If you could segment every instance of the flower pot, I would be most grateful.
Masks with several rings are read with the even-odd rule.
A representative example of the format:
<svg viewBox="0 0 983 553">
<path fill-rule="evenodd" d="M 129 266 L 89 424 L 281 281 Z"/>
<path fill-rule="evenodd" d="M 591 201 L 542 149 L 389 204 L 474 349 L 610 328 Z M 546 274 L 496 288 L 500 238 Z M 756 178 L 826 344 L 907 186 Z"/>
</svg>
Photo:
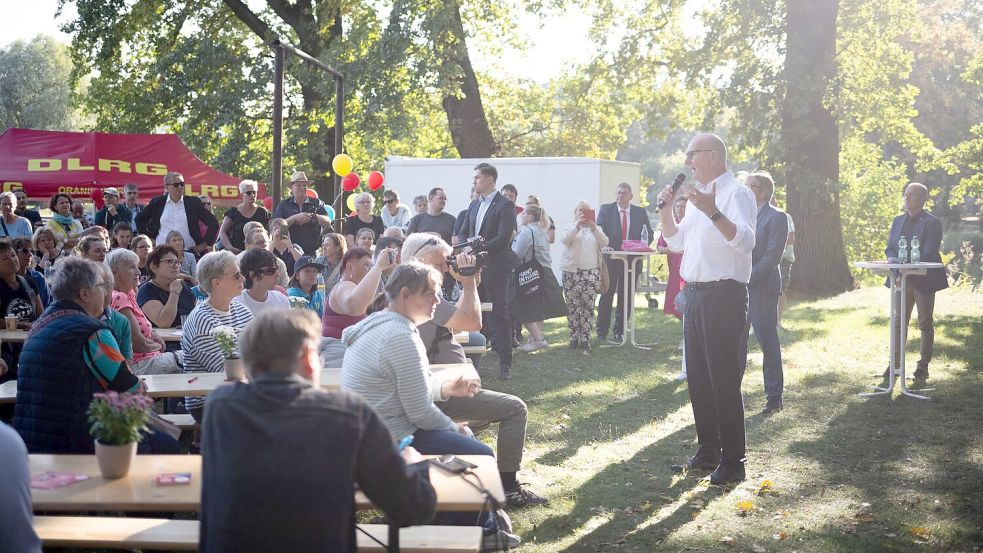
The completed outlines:
<svg viewBox="0 0 983 553">
<path fill-rule="evenodd" d="M 101 475 L 105 478 L 110 479 L 116 479 L 124 477 L 129 473 L 131 463 L 136 454 L 138 443 L 134 442 L 122 445 L 111 445 L 103 444 L 95 439 L 95 453 L 100 471 Z"/>
<path fill-rule="evenodd" d="M 224 359 L 224 368 L 227 380 L 234 381 L 239 381 L 243 379 L 244 373 L 244 368 L 242 360 L 238 358 L 234 359 Z"/>
</svg>

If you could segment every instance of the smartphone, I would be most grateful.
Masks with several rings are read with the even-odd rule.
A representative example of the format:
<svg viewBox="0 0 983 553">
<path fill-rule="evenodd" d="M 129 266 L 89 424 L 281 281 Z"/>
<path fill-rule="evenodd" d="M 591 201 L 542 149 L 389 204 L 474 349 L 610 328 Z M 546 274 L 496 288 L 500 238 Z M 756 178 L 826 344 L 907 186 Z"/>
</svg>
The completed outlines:
<svg viewBox="0 0 983 553">
<path fill-rule="evenodd" d="M 280 237 L 285 238 L 289 238 L 289 226 L 285 221 L 281 221 L 279 224 Z"/>
<path fill-rule="evenodd" d="M 431 459 L 430 462 L 439 468 L 453 474 L 461 474 L 469 470 L 477 468 L 477 465 L 459 458 L 452 454 L 447 454 L 435 459 Z"/>
<path fill-rule="evenodd" d="M 594 209 L 588 209 L 583 211 L 583 220 L 588 222 L 595 223 L 596 221 L 596 213 Z"/>
</svg>

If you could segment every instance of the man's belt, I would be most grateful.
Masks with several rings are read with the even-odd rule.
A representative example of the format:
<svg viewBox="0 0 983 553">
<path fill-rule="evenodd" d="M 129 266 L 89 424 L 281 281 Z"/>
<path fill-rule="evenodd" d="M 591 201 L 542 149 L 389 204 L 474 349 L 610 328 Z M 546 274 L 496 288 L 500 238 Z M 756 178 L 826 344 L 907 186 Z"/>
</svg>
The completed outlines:
<svg viewBox="0 0 983 553">
<path fill-rule="evenodd" d="M 686 282 L 685 289 L 687 291 L 696 291 L 708 289 L 723 286 L 742 285 L 733 279 L 725 279 L 725 280 L 706 282 Z"/>
</svg>

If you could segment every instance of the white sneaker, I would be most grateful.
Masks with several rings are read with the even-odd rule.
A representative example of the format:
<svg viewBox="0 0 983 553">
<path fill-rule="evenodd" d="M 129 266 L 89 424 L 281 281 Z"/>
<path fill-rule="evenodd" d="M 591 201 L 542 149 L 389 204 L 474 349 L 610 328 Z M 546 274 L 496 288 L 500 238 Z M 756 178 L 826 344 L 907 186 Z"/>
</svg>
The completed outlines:
<svg viewBox="0 0 983 553">
<path fill-rule="evenodd" d="M 547 348 L 549 343 L 544 340 L 538 341 L 531 339 L 525 344 L 524 344 L 518 348 L 520 351 L 527 352 L 532 352 Z"/>
<path fill-rule="evenodd" d="M 687 373 L 684 371 L 680 371 L 674 378 L 675 381 L 683 381 L 687 380 Z"/>
<path fill-rule="evenodd" d="M 538 343 L 531 339 L 526 342 L 526 343 L 519 346 L 518 350 L 524 352 L 531 352 L 536 350 L 536 344 Z"/>
</svg>

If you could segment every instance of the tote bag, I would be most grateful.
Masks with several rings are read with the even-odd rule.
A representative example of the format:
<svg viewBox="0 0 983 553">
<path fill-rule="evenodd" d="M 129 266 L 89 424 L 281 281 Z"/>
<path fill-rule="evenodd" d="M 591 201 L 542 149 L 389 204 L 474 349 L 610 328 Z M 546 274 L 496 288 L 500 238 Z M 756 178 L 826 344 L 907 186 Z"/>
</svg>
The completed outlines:
<svg viewBox="0 0 983 553">
<path fill-rule="evenodd" d="M 568 311 L 562 290 L 552 270 L 539 263 L 535 255 L 535 233 L 532 237 L 533 243 L 532 252 L 529 260 L 520 263 L 512 272 L 511 278 L 510 311 L 513 320 L 523 323 L 539 321 L 561 316 L 568 316 Z"/>
</svg>

